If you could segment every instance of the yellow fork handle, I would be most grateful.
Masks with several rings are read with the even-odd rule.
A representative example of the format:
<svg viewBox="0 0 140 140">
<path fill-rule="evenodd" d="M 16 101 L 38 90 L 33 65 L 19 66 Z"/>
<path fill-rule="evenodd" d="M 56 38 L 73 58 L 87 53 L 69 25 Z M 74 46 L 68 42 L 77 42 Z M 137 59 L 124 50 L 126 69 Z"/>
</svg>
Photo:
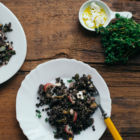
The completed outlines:
<svg viewBox="0 0 140 140">
<path fill-rule="evenodd" d="M 116 128 L 113 123 L 109 117 L 105 118 L 107 119 L 104 119 L 106 124 L 112 135 L 114 139 L 115 140 L 123 140 Z"/>
</svg>

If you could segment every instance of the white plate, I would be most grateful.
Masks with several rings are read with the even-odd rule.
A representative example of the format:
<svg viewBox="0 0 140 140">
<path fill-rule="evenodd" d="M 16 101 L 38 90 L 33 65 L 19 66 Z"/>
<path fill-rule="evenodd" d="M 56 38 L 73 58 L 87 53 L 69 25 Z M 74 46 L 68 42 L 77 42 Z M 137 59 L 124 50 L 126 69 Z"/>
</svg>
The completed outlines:
<svg viewBox="0 0 140 140">
<path fill-rule="evenodd" d="M 92 75 L 93 82 L 94 84 L 97 88 L 100 94 L 101 98 L 101 102 L 104 109 L 107 113 L 109 117 L 111 113 L 111 103 L 110 94 L 107 86 L 104 80 L 103 79 L 95 69 L 90 67 L 89 65 L 83 63 L 83 62 L 72 59 L 57 59 L 39 65 L 36 69 L 33 70 L 27 75 L 22 83 L 17 95 L 16 104 L 16 111 L 17 119 L 19 122 L 21 129 L 22 127 L 23 132 L 28 138 L 30 140 L 54 140 L 54 136 L 53 131 L 57 131 L 52 126 L 45 122 L 45 118 L 48 117 L 45 112 L 41 112 L 42 118 L 38 119 L 36 116 L 35 110 L 37 109 L 35 105 L 38 101 L 37 98 L 38 96 L 37 91 L 40 84 L 45 84 L 49 82 L 54 83 L 55 83 L 55 78 L 57 77 L 61 77 L 67 84 L 66 80 L 69 79 L 77 73 L 81 76 L 84 74 L 88 74 Z M 75 140 L 97 140 L 101 137 L 104 132 L 106 128 L 106 126 L 104 122 L 104 120 L 99 109 L 97 109 L 96 113 L 92 115 L 96 123 L 94 123 L 96 131 L 93 131 L 91 127 L 84 131 L 82 131 L 80 135 L 75 135 Z M 39 108 L 40 111 L 47 106 L 43 106 L 42 108 Z"/>
<path fill-rule="evenodd" d="M 7 41 L 13 41 L 13 48 L 16 52 L 16 55 L 13 55 L 10 60 L 8 64 L 1 67 L 0 68 L 0 84 L 6 81 L 10 78 L 19 70 L 23 63 L 25 59 L 27 50 L 27 44 L 25 34 L 22 27 L 20 23 L 13 13 L 6 7 L 1 3 L 0 4 L 0 23 L 3 24 L 11 22 L 12 23 L 12 27 L 13 31 L 11 32 L 6 33 Z"/>
</svg>

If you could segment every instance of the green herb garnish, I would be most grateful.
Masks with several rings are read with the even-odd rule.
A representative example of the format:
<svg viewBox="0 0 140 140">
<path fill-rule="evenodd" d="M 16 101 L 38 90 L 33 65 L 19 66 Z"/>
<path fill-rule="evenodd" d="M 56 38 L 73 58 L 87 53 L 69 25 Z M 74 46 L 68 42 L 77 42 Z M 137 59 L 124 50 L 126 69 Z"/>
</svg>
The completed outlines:
<svg viewBox="0 0 140 140">
<path fill-rule="evenodd" d="M 38 110 L 35 111 L 40 114 L 41 112 Z"/>
<path fill-rule="evenodd" d="M 84 97 L 84 100 L 87 100 L 87 97 Z"/>
<path fill-rule="evenodd" d="M 62 120 L 59 120 L 60 123 Z"/>
<path fill-rule="evenodd" d="M 53 131 L 54 135 L 55 134 L 57 133 Z"/>
<path fill-rule="evenodd" d="M 45 122 L 48 122 L 48 118 L 47 119 L 46 117 Z"/>
<path fill-rule="evenodd" d="M 5 59 L 9 59 L 9 57 L 5 57 Z"/>
<path fill-rule="evenodd" d="M 102 36 L 102 46 L 106 48 L 105 52 L 106 56 L 105 62 L 111 64 L 115 63 L 116 62 L 121 62 L 125 63 L 129 58 L 131 56 L 139 52 L 140 52 L 140 24 L 138 24 L 132 19 L 125 18 L 121 16 L 118 14 L 116 14 L 116 16 L 117 20 L 115 24 L 111 24 L 106 27 L 100 27 L 95 29 L 98 34 L 99 32 Z"/>
<path fill-rule="evenodd" d="M 12 54 L 16 54 L 16 52 L 14 51 L 12 51 Z"/>
<path fill-rule="evenodd" d="M 71 80 L 67 80 L 67 82 L 72 83 L 70 82 L 74 82 L 72 79 Z"/>
<path fill-rule="evenodd" d="M 79 130 L 79 134 L 80 136 L 80 132 Z"/>
<path fill-rule="evenodd" d="M 37 115 L 39 119 L 40 118 L 43 117 L 39 114 L 42 113 L 38 110 L 36 110 L 37 114 L 36 112 L 36 117 Z"/>
<path fill-rule="evenodd" d="M 68 102 L 69 105 L 71 105 L 71 102 Z"/>
</svg>

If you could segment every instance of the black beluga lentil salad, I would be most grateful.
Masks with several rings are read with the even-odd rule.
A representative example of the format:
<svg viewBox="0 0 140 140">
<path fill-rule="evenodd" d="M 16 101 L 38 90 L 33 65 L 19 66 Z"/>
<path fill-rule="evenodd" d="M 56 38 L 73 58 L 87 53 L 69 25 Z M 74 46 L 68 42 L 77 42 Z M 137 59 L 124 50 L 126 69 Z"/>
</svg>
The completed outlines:
<svg viewBox="0 0 140 140">
<path fill-rule="evenodd" d="M 8 64 L 9 61 L 12 56 L 12 55 L 16 54 L 15 51 L 12 46 L 13 42 L 9 43 L 9 41 L 6 42 L 5 40 L 7 40 L 7 36 L 6 38 L 5 33 L 13 31 L 11 28 L 11 23 L 7 24 L 6 23 L 3 27 L 3 24 L 0 24 L 0 67 L 3 65 Z"/>
<path fill-rule="evenodd" d="M 86 76 L 84 73 L 82 77 L 79 77 L 79 74 L 76 74 L 72 79 L 67 81 L 70 82 L 69 88 L 65 86 L 65 84 L 62 79 L 58 78 L 56 78 L 56 84 L 54 85 L 51 83 L 47 83 L 46 85 L 42 85 L 42 83 L 39 87 L 38 94 L 40 95 L 40 102 L 36 105 L 37 107 L 42 106 L 45 104 L 47 104 L 50 106 L 45 109 L 46 110 L 49 117 L 45 119 L 45 121 L 47 120 L 50 124 L 56 127 L 56 131 L 54 137 L 57 138 L 62 138 L 65 140 L 71 140 L 74 138 L 74 134 L 80 134 L 81 131 L 84 130 L 93 125 L 93 130 L 95 130 L 93 123 L 94 123 L 94 119 L 90 118 L 94 113 L 97 108 L 97 104 L 95 102 L 93 95 L 96 90 L 91 79 L 92 79 L 91 75 Z"/>
</svg>

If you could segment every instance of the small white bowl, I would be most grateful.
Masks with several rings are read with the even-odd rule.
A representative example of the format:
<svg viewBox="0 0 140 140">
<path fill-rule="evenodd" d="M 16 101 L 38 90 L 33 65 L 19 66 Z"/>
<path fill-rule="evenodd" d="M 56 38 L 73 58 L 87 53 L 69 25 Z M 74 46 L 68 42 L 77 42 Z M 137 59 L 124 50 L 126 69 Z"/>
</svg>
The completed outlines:
<svg viewBox="0 0 140 140">
<path fill-rule="evenodd" d="M 95 31 L 95 29 L 90 28 L 86 26 L 83 20 L 82 16 L 85 9 L 90 6 L 92 2 L 94 2 L 98 5 L 103 8 L 107 16 L 107 18 L 106 23 L 102 26 L 105 27 L 109 24 L 111 20 L 115 18 L 115 14 L 118 13 L 122 16 L 124 17 L 131 18 L 132 17 L 132 13 L 128 12 L 115 12 L 111 11 L 109 7 L 103 2 L 99 0 L 90 0 L 86 2 L 81 6 L 81 7 L 79 11 L 79 20 L 82 26 L 88 30 L 93 31 Z"/>
</svg>

